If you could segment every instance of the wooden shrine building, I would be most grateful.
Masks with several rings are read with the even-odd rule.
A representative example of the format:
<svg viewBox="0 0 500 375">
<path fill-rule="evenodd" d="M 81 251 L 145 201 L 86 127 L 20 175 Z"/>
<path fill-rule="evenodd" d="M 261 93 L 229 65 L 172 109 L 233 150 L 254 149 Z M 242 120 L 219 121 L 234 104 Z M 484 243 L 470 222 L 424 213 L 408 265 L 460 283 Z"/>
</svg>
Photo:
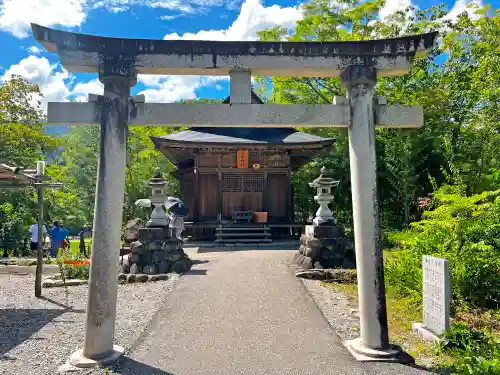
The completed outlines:
<svg viewBox="0 0 500 375">
<path fill-rule="evenodd" d="M 189 210 L 186 226 L 187 234 L 196 237 L 214 238 L 217 231 L 217 240 L 224 241 L 222 232 L 227 233 L 226 237 L 247 237 L 243 233 L 235 234 L 235 227 L 244 232 L 250 237 L 259 237 L 258 229 L 263 228 L 260 234 L 270 241 L 271 229 L 274 234 L 294 226 L 293 201 L 293 194 L 291 182 L 291 172 L 296 170 L 309 161 L 320 152 L 330 150 L 334 139 L 321 137 L 287 128 L 260 128 L 194 127 L 187 130 L 153 138 L 156 149 L 160 150 L 177 168 L 175 174 L 180 183 L 180 192 Z M 241 221 L 237 225 L 238 214 L 253 214 L 253 220 Z M 252 91 L 252 104 L 262 104 L 260 98 Z M 230 103 L 228 98 L 222 103 Z"/>
</svg>

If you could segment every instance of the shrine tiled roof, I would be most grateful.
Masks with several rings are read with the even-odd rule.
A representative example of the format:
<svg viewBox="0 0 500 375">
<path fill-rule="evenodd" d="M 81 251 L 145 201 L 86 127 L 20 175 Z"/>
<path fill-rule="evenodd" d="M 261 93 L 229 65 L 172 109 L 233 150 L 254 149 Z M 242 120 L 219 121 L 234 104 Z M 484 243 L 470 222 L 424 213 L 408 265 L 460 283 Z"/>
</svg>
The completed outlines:
<svg viewBox="0 0 500 375">
<path fill-rule="evenodd" d="M 320 144 L 330 144 L 334 142 L 334 138 L 326 138 L 288 128 L 226 128 L 208 127 L 202 128 L 200 127 L 170 134 L 165 136 L 153 137 L 153 141 L 157 144 L 171 141 L 182 143 L 213 144 L 258 144 L 281 145 Z"/>
</svg>

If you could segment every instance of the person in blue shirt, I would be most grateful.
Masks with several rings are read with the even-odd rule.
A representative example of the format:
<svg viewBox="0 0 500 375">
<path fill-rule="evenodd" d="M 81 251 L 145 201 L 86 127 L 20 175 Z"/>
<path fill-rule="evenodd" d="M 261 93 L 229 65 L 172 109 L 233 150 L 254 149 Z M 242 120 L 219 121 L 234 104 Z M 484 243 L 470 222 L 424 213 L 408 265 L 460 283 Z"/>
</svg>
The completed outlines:
<svg viewBox="0 0 500 375">
<path fill-rule="evenodd" d="M 66 246 L 66 239 L 69 234 L 68 230 L 62 227 L 58 221 L 55 221 L 52 227 L 49 232 L 51 239 L 51 257 L 56 258 L 58 254 L 58 249 L 64 249 Z"/>
</svg>

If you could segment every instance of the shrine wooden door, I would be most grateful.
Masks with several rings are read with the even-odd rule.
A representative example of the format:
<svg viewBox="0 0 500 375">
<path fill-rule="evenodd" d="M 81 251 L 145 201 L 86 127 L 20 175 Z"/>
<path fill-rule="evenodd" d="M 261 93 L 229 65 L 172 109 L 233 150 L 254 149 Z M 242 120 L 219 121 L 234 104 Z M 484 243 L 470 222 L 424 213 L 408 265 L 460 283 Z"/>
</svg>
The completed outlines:
<svg viewBox="0 0 500 375">
<path fill-rule="evenodd" d="M 262 211 L 262 206 L 264 181 L 264 177 L 262 173 L 247 173 L 243 174 L 235 173 L 222 173 L 222 216 L 227 218 L 232 217 L 233 211 L 247 210 L 256 211 Z"/>
</svg>

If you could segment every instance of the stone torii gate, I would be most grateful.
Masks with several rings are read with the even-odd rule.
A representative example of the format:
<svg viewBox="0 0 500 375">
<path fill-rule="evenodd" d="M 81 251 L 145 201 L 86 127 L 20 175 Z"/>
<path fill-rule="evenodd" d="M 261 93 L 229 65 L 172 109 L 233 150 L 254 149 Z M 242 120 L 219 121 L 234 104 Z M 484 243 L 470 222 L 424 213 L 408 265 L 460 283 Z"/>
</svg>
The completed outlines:
<svg viewBox="0 0 500 375">
<path fill-rule="evenodd" d="M 322 127 L 331 126 L 348 128 L 361 333 L 360 338 L 346 343 L 351 353 L 359 360 L 397 360 L 399 352 L 389 344 L 377 190 L 375 147 L 375 126 L 401 128 L 422 126 L 423 112 L 420 106 L 388 105 L 384 103 L 374 104 L 373 90 L 378 76 L 395 76 L 407 74 L 415 54 L 431 48 L 437 33 L 384 40 L 341 42 L 231 42 L 155 40 L 108 38 L 60 31 L 32 24 L 34 36 L 48 51 L 57 53 L 63 66 L 70 72 L 96 72 L 104 86 L 104 95 L 95 97 L 89 103 L 48 103 L 48 123 L 52 125 L 101 125 L 101 139 L 92 246 L 92 256 L 84 347 L 70 357 L 70 364 L 79 367 L 88 367 L 113 361 L 124 352 L 121 347 L 113 345 L 116 313 L 117 275 L 124 187 L 125 154 L 128 125 L 286 127 Z M 135 85 L 137 74 L 204 75 L 230 76 L 230 104 L 172 104 L 144 103 L 143 98 L 130 98 L 130 87 Z M 336 97 L 333 105 L 275 104 L 251 104 L 251 75 L 263 76 L 339 77 L 349 93 L 347 98 Z"/>
</svg>

